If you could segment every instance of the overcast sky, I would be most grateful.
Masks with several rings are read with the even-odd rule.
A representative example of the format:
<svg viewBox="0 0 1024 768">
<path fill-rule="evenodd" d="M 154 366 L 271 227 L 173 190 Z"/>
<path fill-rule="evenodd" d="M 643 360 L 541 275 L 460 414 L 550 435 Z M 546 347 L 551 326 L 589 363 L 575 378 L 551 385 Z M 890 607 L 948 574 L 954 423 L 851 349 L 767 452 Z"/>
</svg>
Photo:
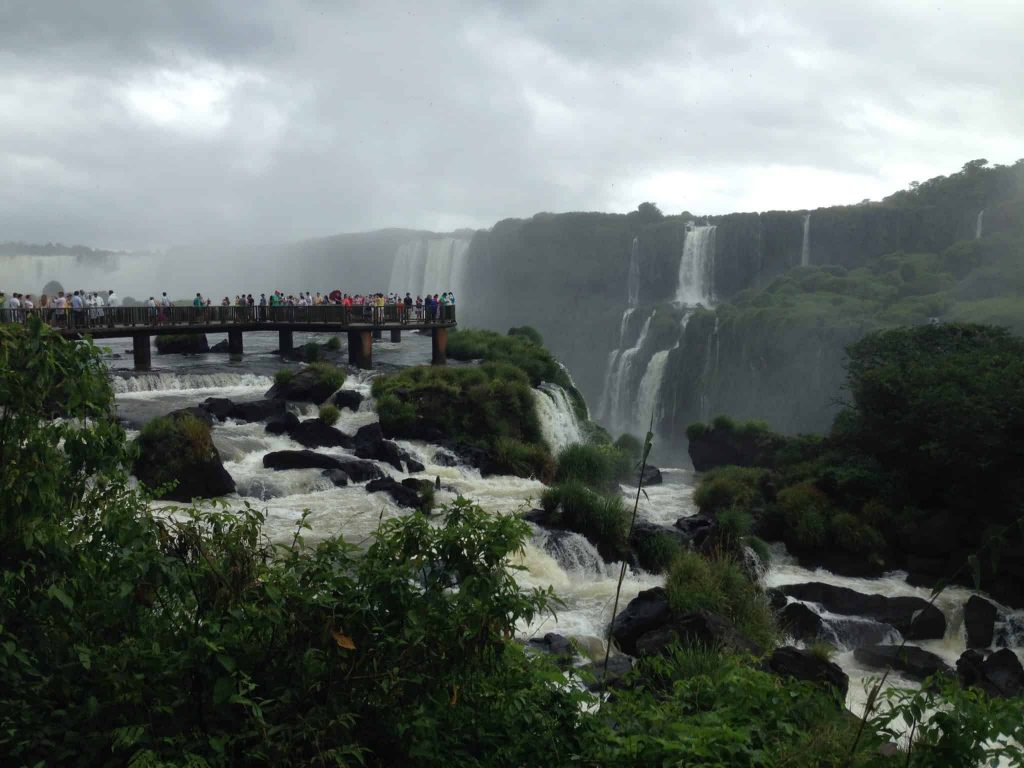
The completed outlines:
<svg viewBox="0 0 1024 768">
<path fill-rule="evenodd" d="M 59 241 L 110 247 L 153 247 L 208 240 L 276 241 L 392 226 L 445 230 L 543 211 L 595 210 L 626 211 L 649 199 L 668 212 L 710 213 L 810 207 L 878 198 L 911 182 L 954 171 L 971 158 L 1009 163 L 1024 156 L 1023 2 L 799 1 L 619 2 L 393 2 L 158 0 L 0 0 L 0 240 Z"/>
</svg>

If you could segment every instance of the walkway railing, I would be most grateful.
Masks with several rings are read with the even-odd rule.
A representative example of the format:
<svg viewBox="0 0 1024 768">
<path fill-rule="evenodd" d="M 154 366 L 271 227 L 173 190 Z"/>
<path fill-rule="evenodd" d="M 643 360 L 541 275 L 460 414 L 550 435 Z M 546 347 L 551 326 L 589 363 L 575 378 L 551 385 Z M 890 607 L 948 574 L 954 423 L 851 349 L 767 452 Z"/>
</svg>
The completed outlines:
<svg viewBox="0 0 1024 768">
<path fill-rule="evenodd" d="M 189 326 L 224 325 L 226 330 L 234 325 L 252 326 L 262 324 L 282 325 L 369 326 L 400 325 L 412 328 L 455 324 L 455 307 L 450 305 L 438 306 L 430 309 L 413 307 L 408 309 L 403 305 L 365 306 L 317 305 L 313 306 L 276 306 L 144 307 L 113 307 L 73 309 L 40 308 L 28 309 L 0 309 L 0 322 L 26 323 L 30 316 L 40 317 L 47 324 L 62 330 L 114 329 L 179 327 L 186 333 Z"/>
</svg>

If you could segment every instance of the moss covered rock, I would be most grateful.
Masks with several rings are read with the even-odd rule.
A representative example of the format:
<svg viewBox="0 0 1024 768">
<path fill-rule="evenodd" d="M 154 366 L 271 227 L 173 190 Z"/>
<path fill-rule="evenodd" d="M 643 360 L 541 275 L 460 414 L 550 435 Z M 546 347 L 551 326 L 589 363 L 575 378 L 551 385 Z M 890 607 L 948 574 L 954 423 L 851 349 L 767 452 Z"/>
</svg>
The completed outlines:
<svg viewBox="0 0 1024 768">
<path fill-rule="evenodd" d="M 139 451 L 132 470 L 141 483 L 158 494 L 156 498 L 185 502 L 198 498 L 213 498 L 235 492 L 235 482 L 224 468 L 219 453 L 213 443 L 209 424 L 187 410 L 155 419 L 145 425 L 136 441 Z"/>
</svg>

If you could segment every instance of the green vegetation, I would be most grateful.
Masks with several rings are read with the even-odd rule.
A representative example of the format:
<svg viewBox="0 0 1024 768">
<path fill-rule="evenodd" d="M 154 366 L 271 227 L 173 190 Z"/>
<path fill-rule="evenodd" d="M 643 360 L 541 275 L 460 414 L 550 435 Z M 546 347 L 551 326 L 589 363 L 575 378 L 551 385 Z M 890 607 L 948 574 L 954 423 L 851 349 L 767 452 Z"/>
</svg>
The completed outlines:
<svg viewBox="0 0 1024 768">
<path fill-rule="evenodd" d="M 553 470 L 552 461 L 542 437 L 528 377 L 522 370 L 508 363 L 485 363 L 479 366 L 465 367 L 415 367 L 373 380 L 373 393 L 383 429 L 389 435 L 427 439 L 447 438 L 484 449 L 493 463 L 493 470 L 550 480 Z"/>
<path fill-rule="evenodd" d="M 319 407 L 318 415 L 319 420 L 330 426 L 335 425 L 340 417 L 340 411 L 334 404 L 326 403 Z"/>
<path fill-rule="evenodd" d="M 304 372 L 311 372 L 317 384 L 321 384 L 334 390 L 340 389 L 344 384 L 347 374 L 344 370 L 329 363 L 323 362 L 312 362 L 301 370 Z"/>
<path fill-rule="evenodd" d="M 612 445 L 572 444 L 563 449 L 557 456 L 555 478 L 556 482 L 578 481 L 601 491 L 615 492 L 620 482 L 627 482 L 633 480 L 635 461 L 629 455 Z"/>
<path fill-rule="evenodd" d="M 595 545 L 605 560 L 623 560 L 628 555 L 629 547 L 628 539 L 631 513 L 624 505 L 621 495 L 617 493 L 603 494 L 596 492 L 578 480 L 570 480 L 547 488 L 541 498 L 541 507 L 551 515 L 553 526 L 579 532 Z"/>
<path fill-rule="evenodd" d="M 761 504 L 763 499 L 762 484 L 767 473 L 764 469 L 739 467 L 727 465 L 713 469 L 703 475 L 699 486 L 694 495 L 694 500 L 703 512 L 714 514 L 735 507 L 745 510 L 754 510 Z"/>
<path fill-rule="evenodd" d="M 333 352 L 337 352 L 341 347 L 341 341 L 339 336 L 333 336 L 326 342 L 325 347 L 326 349 Z"/>
<path fill-rule="evenodd" d="M 178 413 L 151 420 L 144 425 L 137 439 L 138 454 L 146 457 L 145 461 L 137 461 L 133 470 L 142 484 L 154 491 L 161 491 L 176 485 L 178 481 L 199 466 L 219 458 L 213 442 L 209 424 L 189 413 Z"/>
<path fill-rule="evenodd" d="M 282 544 L 267 540 L 260 511 L 189 508 L 155 516 L 127 479 L 132 453 L 111 413 L 112 395 L 97 349 L 88 342 L 69 342 L 34 320 L 28 327 L 0 326 L 0 596 L 0 752 L 11 765 L 260 766 L 407 766 L 638 765 L 898 767 L 970 766 L 1021 756 L 995 737 L 1024 740 L 1021 702 L 996 700 L 941 684 L 887 695 L 852 752 L 857 725 L 824 690 L 778 678 L 733 655 L 679 648 L 644 661 L 602 702 L 542 658 L 530 658 L 513 638 L 516 628 L 551 609 L 550 590 L 521 591 L 510 564 L 530 535 L 527 524 L 459 500 L 432 521 L 417 513 L 383 522 L 364 551 L 333 536 L 305 542 L 306 517 Z M 679 566 L 670 578 L 672 606 L 711 605 L 745 626 L 758 628 L 751 585 L 727 560 Z M 887 755 L 877 748 L 898 739 L 897 718 L 916 724 L 913 752 Z M 148 432 L 159 439 L 177 427 L 158 422 Z M 58 401 L 68 419 L 49 420 Z"/>
<path fill-rule="evenodd" d="M 460 360 L 482 360 L 486 362 L 498 362 L 510 364 L 526 373 L 532 386 L 537 386 L 545 381 L 557 384 L 570 392 L 574 392 L 569 376 L 541 342 L 539 334 L 522 329 L 511 329 L 517 334 L 503 336 L 497 332 L 482 330 L 452 330 L 449 335 L 447 353 L 450 358 Z"/>
<path fill-rule="evenodd" d="M 708 557 L 689 551 L 681 551 L 671 565 L 666 582 L 666 589 L 673 614 L 682 615 L 703 610 L 718 614 L 730 620 L 740 633 L 764 648 L 773 647 L 777 634 L 771 610 L 764 593 L 751 580 L 734 558 L 725 554 Z"/>
<path fill-rule="evenodd" d="M 295 371 L 291 369 L 280 369 L 275 372 L 274 379 L 275 384 L 282 387 L 287 385 L 295 376 Z"/>
<path fill-rule="evenodd" d="M 538 346 L 542 347 L 544 344 L 542 335 L 534 328 L 529 325 L 510 328 L 507 335 L 511 337 L 520 337 Z"/>
<path fill-rule="evenodd" d="M 638 561 L 644 569 L 651 573 L 659 574 L 667 572 L 681 548 L 677 540 L 669 534 L 664 532 L 658 532 L 653 535 L 642 537 L 638 539 L 634 546 Z"/>
</svg>

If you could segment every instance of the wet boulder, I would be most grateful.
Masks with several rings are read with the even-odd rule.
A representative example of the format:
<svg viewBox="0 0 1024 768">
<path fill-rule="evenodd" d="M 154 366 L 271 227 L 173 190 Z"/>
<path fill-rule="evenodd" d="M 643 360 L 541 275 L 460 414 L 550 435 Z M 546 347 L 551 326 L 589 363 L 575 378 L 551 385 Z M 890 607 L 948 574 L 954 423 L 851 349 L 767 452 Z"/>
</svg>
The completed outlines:
<svg viewBox="0 0 1024 768">
<path fill-rule="evenodd" d="M 940 639 L 945 635 L 946 621 L 941 611 L 922 598 L 909 596 L 891 597 L 875 594 L 864 594 L 848 588 L 835 586 L 819 582 L 785 585 L 781 590 L 784 594 L 802 601 L 817 603 L 833 613 L 849 616 L 861 616 L 892 626 L 908 639 Z"/>
<path fill-rule="evenodd" d="M 233 401 L 227 398 L 210 397 L 203 401 L 199 407 L 207 411 L 215 418 L 220 421 L 224 421 L 229 417 L 230 413 L 234 406 Z"/>
<path fill-rule="evenodd" d="M 849 678 L 837 664 L 810 651 L 789 646 L 774 650 L 767 662 L 768 669 L 780 676 L 832 687 L 844 701 L 850 684 Z"/>
<path fill-rule="evenodd" d="M 328 447 L 338 447 L 351 448 L 354 443 L 353 439 L 340 431 L 317 418 L 300 421 L 288 431 L 289 437 L 307 448 Z"/>
<path fill-rule="evenodd" d="M 284 382 L 276 383 L 267 392 L 265 396 L 271 399 L 305 402 L 311 402 L 319 405 L 328 400 L 340 386 L 344 379 L 344 374 L 340 369 L 326 370 L 318 365 L 314 365 L 300 370 Z"/>
<path fill-rule="evenodd" d="M 283 413 L 273 416 L 268 419 L 265 427 L 265 431 L 271 434 L 284 434 L 297 427 L 300 423 L 298 417 L 289 410 Z"/>
<path fill-rule="evenodd" d="M 407 487 L 391 478 L 385 477 L 372 480 L 365 485 L 366 492 L 385 492 L 393 499 L 398 506 L 414 509 L 419 508 L 422 503 L 420 495 L 417 491 Z"/>
<path fill-rule="evenodd" d="M 604 660 L 596 661 L 581 667 L 579 671 L 587 678 L 592 678 L 592 682 L 588 683 L 587 688 L 593 691 L 600 690 L 610 687 L 619 687 L 622 683 L 623 678 L 632 670 L 633 661 L 630 657 L 623 654 L 614 654 L 609 656 L 606 669 Z"/>
<path fill-rule="evenodd" d="M 785 605 L 779 612 L 779 624 L 783 631 L 796 640 L 809 641 L 817 639 L 821 636 L 823 628 L 823 622 L 820 616 L 806 605 L 799 602 L 794 602 Z"/>
<path fill-rule="evenodd" d="M 267 453 L 263 458 L 263 466 L 269 469 L 280 470 L 313 468 L 320 469 L 346 469 L 345 465 L 337 458 L 309 450 L 284 450 Z"/>
<path fill-rule="evenodd" d="M 347 473 L 340 469 L 324 469 L 321 475 L 331 481 L 335 487 L 344 487 L 348 485 L 349 479 Z"/>
<path fill-rule="evenodd" d="M 857 661 L 865 665 L 881 668 L 891 667 L 916 680 L 922 680 L 937 674 L 952 674 L 952 669 L 937 655 L 912 645 L 874 645 L 855 649 L 854 656 Z"/>
<path fill-rule="evenodd" d="M 976 595 L 971 595 L 964 607 L 964 622 L 966 630 L 968 648 L 986 648 L 992 645 L 994 636 L 994 627 L 998 612 L 995 606 L 987 600 Z"/>
<path fill-rule="evenodd" d="M 559 663 L 565 666 L 570 665 L 576 654 L 576 649 L 568 638 L 556 633 L 546 633 L 543 638 L 532 638 L 527 642 L 527 647 L 533 650 L 550 655 L 556 658 Z"/>
<path fill-rule="evenodd" d="M 961 686 L 979 688 L 991 697 L 1006 698 L 1024 695 L 1024 670 L 1019 659 L 1011 649 L 1003 649 L 988 654 L 971 648 L 963 653 L 956 664 L 957 675 Z"/>
<path fill-rule="evenodd" d="M 447 467 L 454 467 L 459 466 L 460 462 L 457 456 L 445 450 L 437 450 L 433 456 L 432 461 L 435 465 Z"/>
<path fill-rule="evenodd" d="M 172 486 L 161 492 L 158 498 L 173 501 L 188 502 L 195 498 L 213 498 L 236 492 L 235 482 L 224 467 L 219 453 L 213 442 L 209 423 L 196 415 L 192 409 L 184 409 L 154 421 L 144 427 L 136 441 L 139 451 L 133 465 L 133 472 L 142 484 L 154 490 Z"/>
<path fill-rule="evenodd" d="M 659 468 L 649 464 L 644 467 L 642 474 L 638 471 L 634 485 L 641 480 L 644 487 L 662 484 L 663 480 L 662 474 Z"/>
<path fill-rule="evenodd" d="M 242 422 L 264 421 L 274 416 L 283 414 L 287 410 L 284 401 L 269 399 L 256 400 L 234 403 L 228 415 L 231 419 Z"/>
<path fill-rule="evenodd" d="M 673 618 L 668 622 L 646 632 L 635 641 L 636 655 L 644 656 L 662 653 L 673 644 L 678 642 L 686 647 L 712 649 L 726 649 L 759 657 L 764 653 L 761 647 L 737 631 L 733 624 L 723 617 L 710 611 L 698 611 L 696 612 Z"/>
<path fill-rule="evenodd" d="M 358 392 L 353 390 L 340 390 L 333 396 L 333 403 L 340 408 L 347 408 L 354 412 L 358 410 L 365 397 Z"/>
<path fill-rule="evenodd" d="M 226 339 L 224 339 L 212 346 L 209 351 L 213 353 L 230 353 L 230 348 L 229 341 Z"/>
<path fill-rule="evenodd" d="M 612 636 L 617 645 L 623 652 L 633 656 L 637 655 L 637 642 L 641 636 L 666 624 L 672 618 L 667 595 L 664 587 L 656 587 L 640 592 L 614 619 L 612 625 Z"/>
<path fill-rule="evenodd" d="M 700 514 L 678 518 L 674 527 L 682 532 L 688 540 L 691 547 L 698 549 L 705 543 L 716 527 L 715 521 L 709 516 Z"/>
<path fill-rule="evenodd" d="M 155 345 L 158 354 L 192 354 L 205 353 L 210 351 L 206 334 L 188 333 L 186 334 L 162 334 L 155 337 Z"/>
</svg>

